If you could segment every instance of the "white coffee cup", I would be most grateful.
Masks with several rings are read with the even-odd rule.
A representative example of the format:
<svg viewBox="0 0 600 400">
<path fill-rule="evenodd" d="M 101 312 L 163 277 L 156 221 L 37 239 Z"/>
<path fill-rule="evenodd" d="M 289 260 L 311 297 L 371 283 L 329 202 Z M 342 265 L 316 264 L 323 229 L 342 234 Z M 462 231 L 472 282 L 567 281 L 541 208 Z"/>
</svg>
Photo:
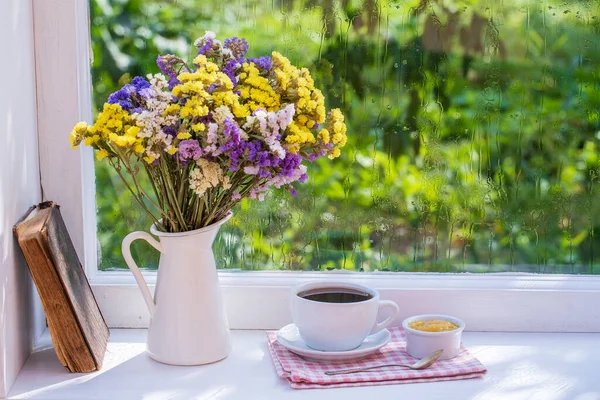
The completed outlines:
<svg viewBox="0 0 600 400">
<path fill-rule="evenodd" d="M 308 346 L 314 349 L 324 351 L 347 351 L 359 347 L 366 337 L 384 329 L 392 323 L 399 312 L 399 308 L 393 301 L 381 300 L 377 291 L 365 286 L 351 283 L 339 282 L 323 282 L 319 281 L 299 285 L 292 289 L 291 307 L 293 321 L 298 328 L 301 337 Z M 310 300 L 298 295 L 312 290 L 324 288 L 329 289 L 350 289 L 367 294 L 366 300 L 354 302 L 338 303 Z M 391 309 L 391 314 L 383 322 L 377 323 L 378 317 L 382 309 Z"/>
</svg>

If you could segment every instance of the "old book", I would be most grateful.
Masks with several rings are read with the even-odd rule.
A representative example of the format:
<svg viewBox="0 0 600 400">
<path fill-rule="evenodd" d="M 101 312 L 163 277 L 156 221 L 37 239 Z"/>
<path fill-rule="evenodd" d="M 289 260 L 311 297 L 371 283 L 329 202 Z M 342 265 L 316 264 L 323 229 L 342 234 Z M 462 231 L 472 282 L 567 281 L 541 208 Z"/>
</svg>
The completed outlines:
<svg viewBox="0 0 600 400">
<path fill-rule="evenodd" d="M 51 336 L 58 358 L 69 372 L 91 372 L 101 368 L 108 341 L 109 331 L 98 306 L 61 215 L 58 204 L 50 201 L 32 207 L 14 227 L 14 231 L 24 255 L 42 302 Z"/>
</svg>

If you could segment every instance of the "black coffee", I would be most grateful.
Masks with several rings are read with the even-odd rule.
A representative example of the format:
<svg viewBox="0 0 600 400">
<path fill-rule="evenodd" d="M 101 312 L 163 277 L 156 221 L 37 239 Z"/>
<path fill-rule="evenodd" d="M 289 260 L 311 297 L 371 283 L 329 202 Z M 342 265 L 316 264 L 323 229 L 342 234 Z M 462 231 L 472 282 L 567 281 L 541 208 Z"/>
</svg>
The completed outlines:
<svg viewBox="0 0 600 400">
<path fill-rule="evenodd" d="M 366 292 L 357 289 L 349 288 L 317 288 L 304 291 L 298 293 L 299 296 L 308 300 L 330 303 L 352 303 L 364 301 L 371 299 L 373 296 Z"/>
</svg>

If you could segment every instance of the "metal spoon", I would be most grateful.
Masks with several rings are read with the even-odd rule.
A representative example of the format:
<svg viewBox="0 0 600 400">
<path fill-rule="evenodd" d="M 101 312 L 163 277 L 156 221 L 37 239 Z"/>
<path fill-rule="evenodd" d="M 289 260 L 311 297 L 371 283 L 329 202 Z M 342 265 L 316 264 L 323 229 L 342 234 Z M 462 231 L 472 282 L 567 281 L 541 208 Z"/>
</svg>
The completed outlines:
<svg viewBox="0 0 600 400">
<path fill-rule="evenodd" d="M 385 364 L 376 366 L 353 368 L 347 369 L 326 371 L 325 374 L 329 375 L 348 374 L 365 371 L 373 369 L 389 367 L 404 367 L 415 370 L 418 370 L 427 368 L 433 364 L 442 356 L 443 350 L 437 350 L 412 365 L 408 364 Z"/>
</svg>

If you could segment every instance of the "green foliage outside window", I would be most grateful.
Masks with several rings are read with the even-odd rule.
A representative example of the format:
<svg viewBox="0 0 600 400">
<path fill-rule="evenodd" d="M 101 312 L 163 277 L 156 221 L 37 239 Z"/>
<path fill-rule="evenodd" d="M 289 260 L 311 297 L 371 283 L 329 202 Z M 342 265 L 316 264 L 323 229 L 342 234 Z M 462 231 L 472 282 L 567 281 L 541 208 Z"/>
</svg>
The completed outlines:
<svg viewBox="0 0 600 400">
<path fill-rule="evenodd" d="M 192 40 L 211 29 L 220 37 L 244 36 L 250 44 L 249 57 L 278 50 L 296 64 L 309 67 L 318 87 L 322 88 L 329 108 L 340 107 L 346 116 L 349 142 L 340 158 L 334 164 L 318 161 L 309 167 L 309 179 L 292 199 L 286 191 L 271 193 L 264 202 L 244 202 L 234 212 L 234 219 L 222 229 L 214 248 L 220 267 L 234 269 L 324 270 L 338 268 L 360 271 L 491 272 L 495 271 L 600 274 L 600 155 L 600 4 L 594 1 L 458 0 L 421 1 L 285 0 L 217 1 L 91 0 L 91 29 L 94 58 L 92 69 L 95 105 L 103 104 L 108 95 L 135 76 L 158 72 L 155 62 L 157 54 L 171 53 L 192 59 Z M 151 222 L 139 211 L 120 181 L 106 165 L 97 164 L 98 235 L 102 253 L 101 269 L 121 268 L 120 240 L 131 230 L 147 230 Z M 150 247 L 136 247 L 139 264 L 155 269 L 158 256 Z"/>
</svg>

